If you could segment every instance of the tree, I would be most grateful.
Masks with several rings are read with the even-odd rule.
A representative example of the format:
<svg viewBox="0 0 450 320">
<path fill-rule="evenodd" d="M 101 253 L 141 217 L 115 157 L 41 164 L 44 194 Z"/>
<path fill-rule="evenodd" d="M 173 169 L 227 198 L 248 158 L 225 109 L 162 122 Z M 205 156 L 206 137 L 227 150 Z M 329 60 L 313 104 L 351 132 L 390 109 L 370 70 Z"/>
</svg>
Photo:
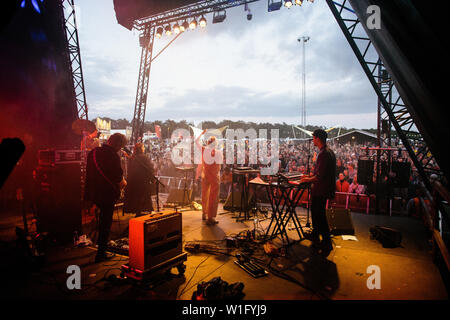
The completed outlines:
<svg viewBox="0 0 450 320">
<path fill-rule="evenodd" d="M 286 138 L 293 138 L 292 125 L 284 122 L 282 124 L 278 123 L 270 123 L 266 122 L 264 123 L 246 122 L 241 120 L 237 121 L 223 120 L 217 123 L 213 121 L 205 121 L 201 122 L 201 127 L 204 129 L 220 128 L 226 126 L 230 129 L 240 129 L 247 130 L 251 128 L 255 129 L 258 135 L 260 129 L 267 129 L 268 138 L 270 138 L 270 129 L 279 129 L 279 138 L 283 139 Z M 161 129 L 161 134 L 163 139 L 170 138 L 173 131 L 179 128 L 181 128 L 189 130 L 192 123 L 188 123 L 186 120 L 176 121 L 170 119 L 163 121 L 158 120 L 144 122 L 144 132 L 150 131 L 151 132 L 155 132 L 155 125 L 159 125 Z M 103 120 L 111 121 L 111 129 L 126 129 L 127 126 L 132 126 L 132 123 L 128 120 L 124 118 L 116 120 L 106 117 L 102 117 Z M 313 131 L 318 128 L 327 129 L 325 126 L 306 125 L 305 129 L 309 131 Z M 350 129 L 343 127 L 339 130 L 341 135 L 357 129 L 353 128 Z M 336 129 L 329 133 L 329 138 L 337 136 L 339 129 Z M 375 134 L 377 133 L 377 129 L 365 129 L 365 131 Z M 95 122 L 96 118 L 91 121 Z"/>
<path fill-rule="evenodd" d="M 210 129 L 217 128 L 217 126 L 215 122 L 213 121 L 203 121 L 201 124 L 203 129 Z"/>
<path fill-rule="evenodd" d="M 131 126 L 131 124 L 127 119 L 123 118 L 124 119 L 119 119 L 115 121 L 115 128 L 113 129 L 126 129 L 126 127 Z"/>
</svg>

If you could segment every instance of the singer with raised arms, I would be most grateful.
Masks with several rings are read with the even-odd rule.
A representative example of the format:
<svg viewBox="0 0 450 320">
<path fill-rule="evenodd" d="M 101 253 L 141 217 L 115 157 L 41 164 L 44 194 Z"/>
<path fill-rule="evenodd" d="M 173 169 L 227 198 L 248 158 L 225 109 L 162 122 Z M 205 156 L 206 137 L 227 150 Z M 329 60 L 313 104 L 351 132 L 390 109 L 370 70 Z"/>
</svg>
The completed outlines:
<svg viewBox="0 0 450 320">
<path fill-rule="evenodd" d="M 196 146 L 202 150 L 202 163 L 201 161 L 202 171 L 201 175 L 202 179 L 202 219 L 205 220 L 207 225 L 216 225 L 218 222 L 215 218 L 217 214 L 219 198 L 220 174 L 221 165 L 223 162 L 223 152 L 217 148 L 216 136 L 212 136 L 206 141 L 206 146 L 202 146 L 199 141 L 206 131 L 206 129 L 196 138 L 195 142 Z"/>
</svg>

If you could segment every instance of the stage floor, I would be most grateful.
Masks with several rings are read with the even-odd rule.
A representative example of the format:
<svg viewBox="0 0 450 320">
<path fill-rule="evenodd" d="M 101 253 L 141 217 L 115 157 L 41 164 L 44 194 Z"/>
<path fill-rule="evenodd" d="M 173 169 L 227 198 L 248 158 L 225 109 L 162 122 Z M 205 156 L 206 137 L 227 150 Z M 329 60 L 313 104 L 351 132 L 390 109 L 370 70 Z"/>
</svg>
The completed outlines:
<svg viewBox="0 0 450 320">
<path fill-rule="evenodd" d="M 184 277 L 174 267 L 171 274 L 145 284 L 105 281 L 111 275 L 120 275 L 120 266 L 128 262 L 127 256 L 116 255 L 112 260 L 101 263 L 94 263 L 96 249 L 89 247 L 80 248 L 55 244 L 47 250 L 45 265 L 39 269 L 31 270 L 28 263 L 15 251 L 14 228 L 22 225 L 20 216 L 10 215 L 1 215 L 0 230 L 2 261 L 1 269 L 4 275 L 2 295 L 12 298 L 51 299 L 173 299 L 190 300 L 199 283 L 217 277 L 229 283 L 242 282 L 246 300 L 301 300 L 334 299 L 339 300 L 370 299 L 448 299 L 448 295 L 439 271 L 432 260 L 431 248 L 421 221 L 406 217 L 396 217 L 351 213 L 357 241 L 343 240 L 341 236 L 333 237 L 334 249 L 328 257 L 324 258 L 314 253 L 308 240 L 299 241 L 287 248 L 285 256 L 273 259 L 267 277 L 254 278 L 236 265 L 234 254 L 241 252 L 242 248 L 229 252 L 230 255 L 188 252 Z M 190 241 L 200 241 L 205 244 L 220 245 L 225 237 L 238 235 L 241 231 L 254 230 L 254 219 L 237 222 L 235 216 L 239 214 L 226 211 L 219 204 L 218 225 L 207 226 L 201 218 L 201 211 L 182 210 L 183 240 L 185 244 Z M 392 249 L 384 248 L 378 241 L 370 239 L 369 228 L 376 225 L 397 228 L 403 233 L 402 247 Z M 127 222 L 134 215 L 117 212 L 114 216 L 111 238 L 116 240 L 126 233 Z M 68 290 L 66 284 L 68 276 L 66 272 L 69 265 L 78 265 L 81 270 L 81 290 Z M 379 266 L 380 274 L 380 289 L 368 289 L 367 282 L 369 277 L 368 266 Z M 258 231 L 266 228 L 270 220 L 264 220 L 264 215 L 259 213 Z M 297 208 L 298 214 L 303 225 L 307 219 L 305 209 Z M 254 245 L 260 258 L 265 258 L 260 246 Z M 289 230 L 290 239 L 298 240 L 295 230 Z M 274 241 L 274 245 L 279 247 L 283 244 L 279 239 Z M 86 224 L 87 233 L 92 225 Z"/>
</svg>

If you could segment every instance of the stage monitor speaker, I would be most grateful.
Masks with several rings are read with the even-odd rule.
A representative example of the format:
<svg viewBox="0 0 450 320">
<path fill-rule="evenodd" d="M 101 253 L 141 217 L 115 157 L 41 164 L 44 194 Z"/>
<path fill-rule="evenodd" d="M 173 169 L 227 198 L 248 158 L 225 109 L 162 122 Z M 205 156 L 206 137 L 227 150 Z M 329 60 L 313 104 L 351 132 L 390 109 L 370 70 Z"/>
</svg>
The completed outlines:
<svg viewBox="0 0 450 320">
<path fill-rule="evenodd" d="M 372 180 L 374 172 L 374 161 L 372 160 L 364 160 L 360 159 L 359 161 L 358 159 L 358 166 L 357 179 L 359 184 L 364 185 L 368 185 L 372 184 L 373 180 Z"/>
<path fill-rule="evenodd" d="M 39 232 L 48 232 L 50 237 L 58 241 L 65 243 L 73 240 L 75 230 L 80 234 L 81 230 L 81 170 L 80 163 L 58 164 L 53 167 L 40 167 L 36 170 L 37 192 L 36 203 L 37 225 Z"/>
<path fill-rule="evenodd" d="M 336 235 L 334 236 L 341 235 L 354 235 L 355 233 L 350 211 L 349 209 L 341 208 L 332 208 L 326 210 L 326 214 L 331 234 Z"/>
<path fill-rule="evenodd" d="M 401 232 L 399 230 L 387 227 L 378 226 L 374 226 L 369 229 L 370 233 L 370 237 L 371 239 L 375 239 L 377 240 L 382 244 L 383 248 L 395 248 L 401 246 L 402 236 Z"/>
<path fill-rule="evenodd" d="M 393 161 L 392 164 L 391 170 L 395 173 L 395 177 L 393 179 L 393 183 L 394 187 L 403 188 L 407 188 L 409 184 L 410 174 L 411 170 L 411 166 L 409 162 L 401 162 Z"/>
<path fill-rule="evenodd" d="M 166 211 L 164 212 L 158 212 L 136 218 L 130 219 L 129 224 L 129 266 L 137 269 L 141 271 L 145 271 L 159 265 L 172 258 L 182 254 L 182 223 L 181 214 L 173 211 Z"/>
<path fill-rule="evenodd" d="M 173 204 L 181 205 L 185 205 L 190 204 L 192 196 L 192 189 L 188 189 L 186 190 L 182 189 L 172 188 L 169 193 L 166 203 Z"/>
<path fill-rule="evenodd" d="M 250 194 L 246 205 L 245 207 L 245 204 L 241 206 L 241 200 L 242 192 L 238 191 L 233 191 L 233 194 L 230 192 L 224 204 L 223 208 L 228 211 L 233 210 L 238 210 L 242 208 L 244 210 L 249 208 L 251 203 L 252 198 L 252 194 Z"/>
</svg>

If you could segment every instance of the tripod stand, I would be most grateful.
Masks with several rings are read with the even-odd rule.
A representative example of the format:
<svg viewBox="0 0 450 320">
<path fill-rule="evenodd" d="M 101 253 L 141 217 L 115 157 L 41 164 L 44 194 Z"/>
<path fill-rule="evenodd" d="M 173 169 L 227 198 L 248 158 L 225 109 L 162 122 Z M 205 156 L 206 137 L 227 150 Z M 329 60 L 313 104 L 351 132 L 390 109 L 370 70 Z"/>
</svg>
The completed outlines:
<svg viewBox="0 0 450 320">
<path fill-rule="evenodd" d="M 189 168 L 188 170 L 184 170 L 184 179 L 183 196 L 182 205 L 185 205 L 186 203 L 187 200 L 189 204 L 191 202 L 191 198 L 189 192 L 188 193 L 187 180 L 187 175 Z"/>
<path fill-rule="evenodd" d="M 159 186 L 160 184 L 163 188 L 164 187 L 166 186 L 162 183 L 160 181 L 156 176 L 152 175 L 152 180 L 156 182 L 156 196 L 157 212 L 161 211 L 160 210 L 159 201 Z"/>
<path fill-rule="evenodd" d="M 191 190 L 189 190 L 188 185 L 188 172 L 193 172 L 194 174 L 194 167 L 192 166 L 187 166 L 185 167 L 176 167 L 176 169 L 182 171 L 184 176 L 183 178 L 184 182 L 184 185 L 182 191 L 181 189 L 171 190 L 171 193 L 169 193 L 169 200 L 171 197 L 172 191 L 178 191 L 180 192 L 175 192 L 174 195 L 173 201 L 168 200 L 168 202 L 175 203 L 180 206 L 183 207 L 191 204 Z M 182 197 L 181 195 L 181 190 L 183 195 Z M 194 179 L 194 177 L 191 178 Z"/>
</svg>

